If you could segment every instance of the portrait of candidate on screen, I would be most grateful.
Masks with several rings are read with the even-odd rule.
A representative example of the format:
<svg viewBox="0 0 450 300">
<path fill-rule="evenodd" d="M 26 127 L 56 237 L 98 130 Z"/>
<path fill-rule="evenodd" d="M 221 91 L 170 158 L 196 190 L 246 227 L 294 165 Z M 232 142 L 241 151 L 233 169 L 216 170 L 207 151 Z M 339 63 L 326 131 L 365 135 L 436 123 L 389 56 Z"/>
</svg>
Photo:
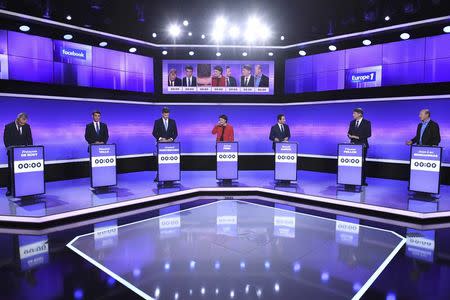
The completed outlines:
<svg viewBox="0 0 450 300">
<path fill-rule="evenodd" d="M 210 86 L 212 85 L 211 72 L 212 67 L 211 64 L 197 64 L 197 85 L 200 86 Z"/>
<path fill-rule="evenodd" d="M 254 73 L 253 71 L 254 77 L 254 87 L 269 87 L 269 77 L 265 74 L 269 74 L 269 65 L 267 64 L 255 64 L 254 67 Z"/>
<path fill-rule="evenodd" d="M 168 73 L 167 84 L 169 87 L 172 86 L 182 86 L 182 81 L 180 77 L 179 77 L 182 73 L 182 69 L 183 69 L 181 64 L 169 64 L 168 67 Z"/>
<path fill-rule="evenodd" d="M 183 65 L 183 73 L 182 86 L 185 87 L 193 87 L 197 86 L 197 77 L 196 66 L 191 64 L 187 64 Z"/>
</svg>

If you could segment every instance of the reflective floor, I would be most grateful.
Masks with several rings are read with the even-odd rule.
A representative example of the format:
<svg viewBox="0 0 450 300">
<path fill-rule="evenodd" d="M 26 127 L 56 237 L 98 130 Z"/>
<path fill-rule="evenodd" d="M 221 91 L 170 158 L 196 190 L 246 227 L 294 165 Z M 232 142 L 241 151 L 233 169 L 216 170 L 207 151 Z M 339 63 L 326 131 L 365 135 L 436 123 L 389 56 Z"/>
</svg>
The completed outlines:
<svg viewBox="0 0 450 300">
<path fill-rule="evenodd" d="M 118 175 L 118 186 L 109 190 L 92 192 L 89 187 L 90 183 L 88 178 L 47 183 L 47 193 L 30 201 L 12 201 L 4 195 L 5 189 L 0 192 L 0 215 L 29 216 L 44 216 L 125 201 L 200 187 L 218 187 L 214 171 L 184 171 L 180 185 L 171 188 L 159 187 L 153 182 L 156 172 L 139 172 Z M 442 185 L 440 196 L 435 198 L 422 196 L 417 194 L 408 192 L 408 185 L 406 181 L 372 178 L 368 178 L 369 186 L 363 187 L 361 191 L 348 191 L 336 185 L 336 174 L 303 171 L 299 171 L 297 184 L 286 187 L 280 187 L 275 184 L 272 171 L 240 171 L 239 180 L 232 185 L 236 187 L 261 187 L 294 193 L 298 193 L 372 205 L 419 212 L 450 211 L 450 186 Z"/>
<path fill-rule="evenodd" d="M 17 228 L 16 234 L 0 234 L 0 299 L 141 299 L 147 296 L 160 299 L 273 299 L 348 299 L 361 296 L 361 299 L 450 299 L 450 228 L 423 231 L 332 214 L 311 215 L 297 207 L 261 199 L 238 199 L 222 201 L 212 198 L 173 205 L 120 219 L 108 219 L 70 229 L 61 228 L 46 234 L 35 235 L 20 233 Z M 398 235 L 406 237 L 406 242 L 389 263 L 389 256 L 402 240 Z M 76 237 L 81 236 L 71 244 L 80 254 L 65 246 Z M 138 295 L 133 287 L 139 288 L 142 294 Z M 95 261 L 96 266 L 85 258 Z M 131 284 L 126 287 L 124 280 Z M 377 274 L 385 266 L 384 272 Z"/>
</svg>

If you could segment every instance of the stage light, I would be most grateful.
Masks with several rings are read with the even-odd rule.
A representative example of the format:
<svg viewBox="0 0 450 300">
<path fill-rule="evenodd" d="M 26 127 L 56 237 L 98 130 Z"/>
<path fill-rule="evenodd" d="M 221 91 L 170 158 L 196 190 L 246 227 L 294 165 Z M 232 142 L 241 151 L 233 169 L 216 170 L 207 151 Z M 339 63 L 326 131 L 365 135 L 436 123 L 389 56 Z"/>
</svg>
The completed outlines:
<svg viewBox="0 0 450 300">
<path fill-rule="evenodd" d="M 445 26 L 443 29 L 444 32 L 446 33 L 450 33 L 450 26 Z"/>
<path fill-rule="evenodd" d="M 158 286 L 155 290 L 154 295 L 155 298 L 159 298 L 160 294 L 160 290 Z"/>
<path fill-rule="evenodd" d="M 396 300 L 397 298 L 396 299 L 396 294 L 392 292 L 389 292 L 386 296 L 386 300 Z"/>
<path fill-rule="evenodd" d="M 179 295 L 177 291 L 174 296 L 174 298 L 175 300 L 179 299 Z"/>
<path fill-rule="evenodd" d="M 212 33 L 211 34 L 212 39 L 217 42 L 221 42 L 223 40 L 224 36 L 224 32 L 220 29 L 216 29 L 218 28 L 214 29 Z"/>
<path fill-rule="evenodd" d="M 359 282 L 355 282 L 353 285 L 353 290 L 354 292 L 358 292 L 361 288 L 362 287 L 360 283 Z"/>
<path fill-rule="evenodd" d="M 243 52 L 242 55 L 243 56 L 245 57 L 249 54 L 247 52 Z"/>
<path fill-rule="evenodd" d="M 206 291 L 205 287 L 202 287 L 200 291 L 203 296 L 206 292 Z"/>
<path fill-rule="evenodd" d="M 321 277 L 321 281 L 324 282 L 328 282 L 329 280 L 330 275 L 329 274 L 328 272 L 322 272 Z"/>
<path fill-rule="evenodd" d="M 390 21 L 390 16 L 387 16 L 383 19 L 386 21 Z"/>
<path fill-rule="evenodd" d="M 171 263 L 165 263 L 164 268 L 166 271 L 169 271 L 171 267 L 170 264 Z"/>
<path fill-rule="evenodd" d="M 168 29 L 169 34 L 173 37 L 177 37 L 181 32 L 181 30 L 179 26 L 175 24 L 171 24 Z"/>
<path fill-rule="evenodd" d="M 205 33 L 204 35 L 203 33 L 201 36 L 201 39 L 205 39 L 206 37 Z"/>
<path fill-rule="evenodd" d="M 191 270 L 195 269 L 196 263 L 196 262 L 192 260 L 191 262 L 190 260 L 190 268 Z"/>
<path fill-rule="evenodd" d="M 75 299 L 79 300 L 84 298 L 84 293 L 82 289 L 76 289 L 73 294 L 74 298 Z"/>
<path fill-rule="evenodd" d="M 192 36 L 192 32 L 188 32 L 188 36 Z"/>
<path fill-rule="evenodd" d="M 216 54 L 217 57 L 220 57 L 221 55 L 220 51 L 219 53 L 218 51 Z"/>
<path fill-rule="evenodd" d="M 235 293 L 234 290 L 231 290 L 230 293 L 230 298 L 234 299 L 233 298 L 235 297 Z"/>
<path fill-rule="evenodd" d="M 215 294 L 218 295 L 219 293 L 219 289 L 217 287 L 215 290 Z"/>
<path fill-rule="evenodd" d="M 268 270 L 270 269 L 271 265 L 269 261 L 266 261 L 264 264 L 265 269 Z"/>
<path fill-rule="evenodd" d="M 227 23 L 227 20 L 223 17 L 222 16 L 217 18 L 216 18 L 215 22 L 215 26 L 218 27 L 222 27 L 220 28 L 224 29 Z"/>
<path fill-rule="evenodd" d="M 274 291 L 278 293 L 280 289 L 280 287 L 278 283 L 275 283 L 274 287 Z"/>
<path fill-rule="evenodd" d="M 245 289 L 245 293 L 248 294 L 250 290 L 250 285 L 248 284 L 246 284 Z"/>
<path fill-rule="evenodd" d="M 183 26 L 187 27 L 189 24 L 188 20 L 184 20 L 183 22 Z"/>
<path fill-rule="evenodd" d="M 258 289 L 256 293 L 259 299 L 262 295 L 262 290 L 260 289 Z"/>
<path fill-rule="evenodd" d="M 293 266 L 293 271 L 295 272 L 299 272 L 301 269 L 301 264 L 299 262 L 295 262 Z"/>
<path fill-rule="evenodd" d="M 19 30 L 23 32 L 27 32 L 30 31 L 30 27 L 26 25 L 23 25 L 19 27 Z"/>
<path fill-rule="evenodd" d="M 157 37 L 157 33 L 155 32 L 153 32 L 152 35 L 153 38 L 156 38 Z"/>
<path fill-rule="evenodd" d="M 168 51 L 167 50 L 163 50 L 162 53 L 163 55 L 167 55 L 168 53 Z"/>
<path fill-rule="evenodd" d="M 370 41 L 372 40 L 367 39 L 363 40 L 363 43 L 362 41 L 363 45 L 367 46 L 371 45 L 372 42 Z"/>
<path fill-rule="evenodd" d="M 280 40 L 284 41 L 285 40 L 285 36 L 283 34 L 280 38 Z"/>
<path fill-rule="evenodd" d="M 62 37 L 66 40 L 70 40 L 73 39 L 73 36 L 70 34 L 66 34 Z"/>
<path fill-rule="evenodd" d="M 135 278 L 140 277 L 141 273 L 141 270 L 139 268 L 135 268 L 134 270 L 133 268 L 133 275 Z"/>
<path fill-rule="evenodd" d="M 270 57 L 274 56 L 274 53 L 273 52 L 268 52 L 268 56 L 272 56 Z"/>
<path fill-rule="evenodd" d="M 240 34 L 240 30 L 238 26 L 232 26 L 229 31 L 229 34 L 232 39 L 236 39 L 238 38 Z"/>
<path fill-rule="evenodd" d="M 134 53 L 138 50 L 134 47 L 131 47 L 129 50 L 130 53 Z"/>
<path fill-rule="evenodd" d="M 327 48 L 331 51 L 336 51 L 337 49 L 337 47 L 335 45 L 331 45 Z"/>
<path fill-rule="evenodd" d="M 307 54 L 305 50 L 301 50 L 297 53 L 299 53 L 299 55 L 303 56 L 307 56 L 305 55 Z"/>
<path fill-rule="evenodd" d="M 70 21 L 71 19 L 72 21 L 72 19 L 71 15 L 68 15 L 67 14 L 66 19 Z"/>
<path fill-rule="evenodd" d="M 240 264 L 240 266 L 241 270 L 245 269 L 246 265 L 246 264 L 243 260 Z"/>
<path fill-rule="evenodd" d="M 220 266 L 220 262 L 218 261 L 216 261 L 214 265 L 214 268 L 217 270 L 219 270 L 221 265 Z M 220 56 L 219 54 L 218 56 Z"/>
<path fill-rule="evenodd" d="M 193 56 L 195 54 L 194 51 L 189 51 L 189 53 L 187 53 L 191 56 Z"/>
<path fill-rule="evenodd" d="M 406 40 L 410 38 L 410 34 L 408 33 L 402 33 L 400 36 L 400 37 L 402 40 Z"/>
<path fill-rule="evenodd" d="M 264 41 L 265 41 L 271 36 L 271 32 L 269 27 L 265 26 L 262 26 L 260 31 L 259 34 L 260 38 Z"/>
<path fill-rule="evenodd" d="M 248 27 L 245 33 L 245 40 L 249 43 L 251 43 L 255 41 L 256 39 L 256 33 L 254 29 L 254 28 L 249 27 L 249 29 Z"/>
<path fill-rule="evenodd" d="M 109 44 L 107 42 L 103 41 L 99 43 L 99 46 L 101 47 L 105 47 Z"/>
</svg>

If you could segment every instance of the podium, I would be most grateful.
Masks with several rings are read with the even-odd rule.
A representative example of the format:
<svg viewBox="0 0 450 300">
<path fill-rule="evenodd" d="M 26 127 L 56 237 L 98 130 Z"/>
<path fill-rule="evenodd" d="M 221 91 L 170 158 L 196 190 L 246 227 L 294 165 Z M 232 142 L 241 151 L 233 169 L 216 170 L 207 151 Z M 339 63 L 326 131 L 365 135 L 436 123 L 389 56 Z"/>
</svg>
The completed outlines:
<svg viewBox="0 0 450 300">
<path fill-rule="evenodd" d="M 158 142 L 157 145 L 158 169 L 158 182 L 168 182 L 179 181 L 181 177 L 180 162 L 180 142 Z"/>
<path fill-rule="evenodd" d="M 216 147 L 216 157 L 217 161 L 216 174 L 216 180 L 238 180 L 238 142 L 217 142 Z"/>
<path fill-rule="evenodd" d="M 10 173 L 12 192 L 13 197 L 16 198 L 45 194 L 44 161 L 44 146 L 14 146 L 8 148 L 9 154 Z"/>
<path fill-rule="evenodd" d="M 410 191 L 434 194 L 440 194 L 440 170 L 442 158 L 442 147 L 412 145 L 411 147 L 410 158 L 410 170 L 409 189 Z"/>
<path fill-rule="evenodd" d="M 89 147 L 90 159 L 90 163 L 91 187 L 96 188 L 114 186 L 117 184 L 116 157 L 116 144 L 91 144 Z"/>
<path fill-rule="evenodd" d="M 280 142 L 275 144 L 275 180 L 280 181 L 297 181 L 297 168 L 298 148 L 298 144 L 295 142 Z"/>
<path fill-rule="evenodd" d="M 363 157 L 364 149 L 362 144 L 356 144 L 342 143 L 338 145 L 338 158 L 337 183 L 347 185 L 362 186 L 362 180 L 364 161 Z"/>
</svg>

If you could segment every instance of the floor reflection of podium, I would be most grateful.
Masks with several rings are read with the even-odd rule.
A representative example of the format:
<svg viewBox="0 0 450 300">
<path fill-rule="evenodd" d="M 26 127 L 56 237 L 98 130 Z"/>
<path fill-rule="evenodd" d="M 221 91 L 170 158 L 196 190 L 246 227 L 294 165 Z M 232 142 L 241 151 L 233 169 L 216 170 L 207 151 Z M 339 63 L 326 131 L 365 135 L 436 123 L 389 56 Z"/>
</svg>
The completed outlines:
<svg viewBox="0 0 450 300">
<path fill-rule="evenodd" d="M 275 205 L 274 216 L 273 222 L 274 226 L 274 236 L 288 238 L 295 238 L 296 234 L 296 221 L 295 208 L 296 207 L 282 204 L 275 204 Z"/>
<path fill-rule="evenodd" d="M 336 197 L 338 200 L 342 200 L 347 201 L 359 203 L 365 203 L 365 196 L 366 196 L 364 188 L 360 189 L 349 189 L 344 187 L 346 186 L 338 186 L 336 189 Z"/>
<path fill-rule="evenodd" d="M 45 201 L 26 200 L 20 200 L 22 201 L 15 202 L 11 201 L 9 202 L 11 215 L 17 216 L 34 217 L 39 217 L 46 216 L 47 212 L 47 205 Z"/>
<path fill-rule="evenodd" d="M 92 191 L 91 196 L 91 200 L 92 206 L 99 206 L 113 203 L 117 202 L 118 198 L 118 193 L 116 188 L 114 187 L 110 187 L 112 188 L 98 188 Z"/>
<path fill-rule="evenodd" d="M 179 212 L 180 210 L 180 205 L 174 205 L 162 208 L 159 211 L 160 216 L 159 219 L 159 227 L 160 239 L 175 238 L 180 237 L 181 225 L 181 217 Z"/>
</svg>

